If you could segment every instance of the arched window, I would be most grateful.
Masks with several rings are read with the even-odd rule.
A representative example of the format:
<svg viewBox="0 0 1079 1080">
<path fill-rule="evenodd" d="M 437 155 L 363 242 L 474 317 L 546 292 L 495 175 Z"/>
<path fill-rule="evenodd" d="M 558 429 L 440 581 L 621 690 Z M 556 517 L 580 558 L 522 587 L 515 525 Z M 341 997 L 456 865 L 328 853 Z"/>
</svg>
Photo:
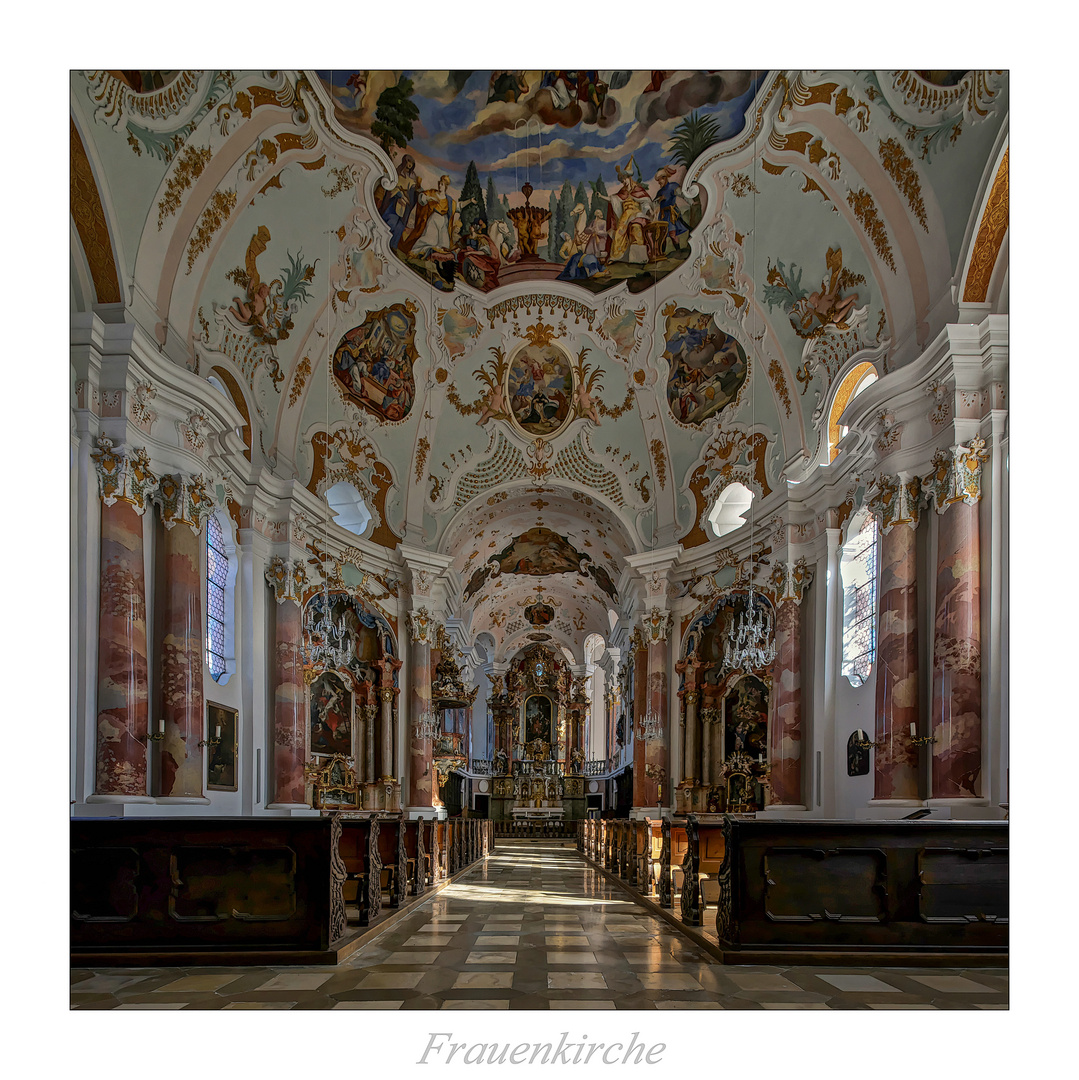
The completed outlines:
<svg viewBox="0 0 1079 1080">
<path fill-rule="evenodd" d="M 228 573 L 228 562 L 221 525 L 216 516 L 212 515 L 207 519 L 207 598 L 206 663 L 215 682 L 225 673 L 225 591 Z"/>
<path fill-rule="evenodd" d="M 876 381 L 878 377 L 874 365 L 869 362 L 864 362 L 854 367 L 844 378 L 836 393 L 829 416 L 829 451 L 828 462 L 833 461 L 838 453 L 838 443 L 849 430 L 838 422 L 843 411 L 852 399 Z"/>
<path fill-rule="evenodd" d="M 854 687 L 862 685 L 868 677 L 875 659 L 877 612 L 878 550 L 878 532 L 876 519 L 868 514 L 860 529 L 845 543 L 840 565 L 843 593 L 842 673 Z"/>
</svg>

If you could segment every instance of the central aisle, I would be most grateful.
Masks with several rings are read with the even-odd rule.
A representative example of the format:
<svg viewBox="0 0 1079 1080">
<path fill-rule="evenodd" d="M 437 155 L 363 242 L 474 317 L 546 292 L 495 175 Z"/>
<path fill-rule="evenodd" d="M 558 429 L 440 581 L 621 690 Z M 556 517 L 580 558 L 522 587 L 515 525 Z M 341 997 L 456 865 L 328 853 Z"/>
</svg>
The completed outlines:
<svg viewBox="0 0 1079 1080">
<path fill-rule="evenodd" d="M 939 1009 L 1006 1008 L 1008 980 L 1005 969 L 724 966 L 634 900 L 581 857 L 572 841 L 498 840 L 497 851 L 389 928 L 339 966 L 71 969 L 71 1006 L 76 1009 L 499 1009 L 528 1010 L 590 1009 L 649 1010 L 696 1009 Z"/>
</svg>

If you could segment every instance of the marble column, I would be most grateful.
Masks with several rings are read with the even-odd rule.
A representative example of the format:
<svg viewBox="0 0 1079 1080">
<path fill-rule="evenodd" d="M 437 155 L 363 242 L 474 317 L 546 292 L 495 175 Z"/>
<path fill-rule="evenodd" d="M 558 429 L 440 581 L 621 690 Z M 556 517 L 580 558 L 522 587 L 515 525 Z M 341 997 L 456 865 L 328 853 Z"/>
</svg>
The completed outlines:
<svg viewBox="0 0 1079 1080">
<path fill-rule="evenodd" d="M 939 517 L 933 676 L 932 722 L 932 798 L 956 799 L 981 797 L 981 663 L 978 507 L 959 502 L 952 505 Z"/>
<path fill-rule="evenodd" d="M 879 587 L 876 693 L 875 703 L 874 800 L 920 803 L 920 792 L 917 745 L 912 742 L 911 725 L 917 732 L 919 713 L 916 542 L 918 484 L 902 477 L 883 482 L 882 529 Z"/>
<path fill-rule="evenodd" d="M 203 749 L 204 711 L 203 688 L 204 643 L 201 560 L 201 525 L 211 505 L 201 477 L 194 478 L 164 476 L 161 481 L 162 516 L 165 527 L 163 549 L 163 615 L 160 624 L 164 631 L 159 657 L 161 715 L 164 722 L 164 737 L 158 753 L 158 795 L 169 800 L 207 802 L 203 795 Z"/>
<path fill-rule="evenodd" d="M 278 603 L 276 611 L 275 656 L 275 695 L 273 760 L 274 764 L 274 793 L 271 808 L 306 806 L 304 771 L 306 738 L 306 708 L 302 658 L 302 608 L 295 599 L 285 598 Z"/>
<path fill-rule="evenodd" d="M 638 629 L 631 643 L 634 667 L 633 678 L 633 699 L 628 720 L 632 727 L 633 748 L 632 752 L 633 772 L 632 777 L 633 807 L 643 807 L 648 805 L 648 790 L 646 786 L 645 765 L 645 744 L 641 734 L 642 725 L 648 702 L 648 652 Z M 630 738 L 631 732 L 626 731 L 626 739 Z"/>
<path fill-rule="evenodd" d="M 379 707 L 374 703 L 369 703 L 364 706 L 365 747 L 364 779 L 366 784 L 375 784 L 375 722 Z"/>
<path fill-rule="evenodd" d="M 155 481 L 144 450 L 126 453 L 115 450 L 111 439 L 101 437 L 91 455 L 97 469 L 102 500 L 100 586 L 99 603 L 95 791 L 87 801 L 122 802 L 153 802 L 147 794 L 148 737 L 148 675 L 143 520 L 147 497 Z"/>
<path fill-rule="evenodd" d="M 670 630 L 670 614 L 654 606 L 645 618 L 645 630 L 647 675 L 646 708 L 654 714 L 659 722 L 657 736 L 644 742 L 643 752 L 644 767 L 642 781 L 643 806 L 664 806 L 670 801 L 671 787 L 668 765 L 668 739 L 670 734 L 668 720 L 668 686 L 667 665 L 668 637 Z"/>
<path fill-rule="evenodd" d="M 384 657 L 375 664 L 381 670 L 381 679 L 378 693 L 381 704 L 381 719 L 379 727 L 380 767 L 379 781 L 395 781 L 393 752 L 394 744 L 394 703 L 399 691 L 394 682 L 394 674 L 401 666 L 401 661 L 391 657 Z"/>
<path fill-rule="evenodd" d="M 769 751 L 771 795 L 770 805 L 804 808 L 802 797 L 802 703 L 800 607 L 793 598 L 779 603 L 776 619 L 775 637 L 776 653 L 772 669 L 772 722 L 769 733 Z"/>
<path fill-rule="evenodd" d="M 976 799 L 981 797 L 982 722 L 979 507 L 981 462 L 989 456 L 983 440 L 978 436 L 967 447 L 957 446 L 934 457 L 935 472 L 930 477 L 938 518 L 931 719 L 932 737 L 931 793 L 933 799 Z"/>
<path fill-rule="evenodd" d="M 433 623 L 426 608 L 421 608 L 409 616 L 412 660 L 409 776 L 410 786 L 409 805 L 419 807 L 433 807 L 434 784 L 432 759 L 433 745 L 429 729 L 424 730 L 419 726 L 422 720 L 434 719 L 431 698 L 431 650 Z"/>
</svg>

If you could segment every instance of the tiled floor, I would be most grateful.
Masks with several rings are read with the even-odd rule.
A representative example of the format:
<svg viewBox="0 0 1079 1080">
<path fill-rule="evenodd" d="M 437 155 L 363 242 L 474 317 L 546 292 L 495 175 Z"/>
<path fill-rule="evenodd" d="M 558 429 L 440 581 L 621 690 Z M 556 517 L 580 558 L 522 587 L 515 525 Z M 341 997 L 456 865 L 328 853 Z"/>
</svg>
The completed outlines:
<svg viewBox="0 0 1079 1080">
<path fill-rule="evenodd" d="M 71 969 L 72 1009 L 311 1009 L 669 1010 L 692 1009 L 754 1010 L 1005 1009 L 1009 1006 L 1007 969 L 723 966 L 666 923 L 650 914 L 585 862 L 570 842 L 500 841 L 497 853 L 409 914 L 337 967 Z"/>
</svg>

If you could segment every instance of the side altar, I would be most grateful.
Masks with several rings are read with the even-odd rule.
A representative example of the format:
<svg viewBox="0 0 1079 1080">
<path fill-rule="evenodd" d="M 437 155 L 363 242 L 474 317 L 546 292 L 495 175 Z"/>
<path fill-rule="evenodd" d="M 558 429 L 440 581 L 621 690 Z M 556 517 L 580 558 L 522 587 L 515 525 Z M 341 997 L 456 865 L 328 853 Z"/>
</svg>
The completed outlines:
<svg viewBox="0 0 1079 1080">
<path fill-rule="evenodd" d="M 508 821 L 528 817 L 583 819 L 586 805 L 583 769 L 584 722 L 590 705 L 582 683 L 574 679 L 566 662 L 547 646 L 536 644 L 521 653 L 504 676 L 494 676 L 489 701 L 496 731 L 496 747 L 492 765 L 490 816 L 494 821 Z"/>
</svg>

